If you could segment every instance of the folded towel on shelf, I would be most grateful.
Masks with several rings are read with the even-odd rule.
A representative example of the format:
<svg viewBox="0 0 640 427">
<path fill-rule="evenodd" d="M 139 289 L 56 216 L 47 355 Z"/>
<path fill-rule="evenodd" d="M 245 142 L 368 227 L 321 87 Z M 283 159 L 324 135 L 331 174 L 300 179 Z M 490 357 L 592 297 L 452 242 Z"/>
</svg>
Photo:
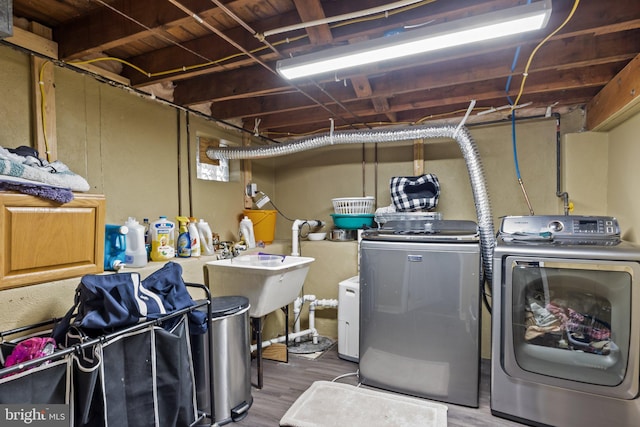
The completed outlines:
<svg viewBox="0 0 640 427">
<path fill-rule="evenodd" d="M 0 175 L 0 191 L 16 191 L 21 193 L 39 197 L 45 199 L 54 201 L 60 203 L 68 203 L 74 199 L 74 194 L 69 188 L 65 188 L 47 185 L 35 181 L 31 181 L 16 177 Z"/>
<path fill-rule="evenodd" d="M 20 147 L 10 150 L 0 147 L 0 177 L 5 176 L 17 177 L 54 187 L 65 188 L 73 191 L 84 192 L 89 191 L 90 187 L 87 181 L 82 177 L 74 173 L 63 163 L 59 161 L 55 161 L 50 163 L 45 160 L 39 159 L 35 150 L 31 149 L 29 153 L 22 149 L 29 149 L 29 147 Z M 26 156 L 20 154 L 27 154 Z"/>
</svg>

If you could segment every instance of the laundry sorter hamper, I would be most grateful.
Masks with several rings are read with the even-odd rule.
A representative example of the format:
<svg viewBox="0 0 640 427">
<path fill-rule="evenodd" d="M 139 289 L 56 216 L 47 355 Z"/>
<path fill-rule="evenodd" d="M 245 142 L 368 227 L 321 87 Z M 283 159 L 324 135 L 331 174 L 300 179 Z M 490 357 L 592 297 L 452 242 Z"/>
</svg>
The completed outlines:
<svg viewBox="0 0 640 427">
<path fill-rule="evenodd" d="M 207 295 L 207 299 L 153 320 L 142 322 L 107 333 L 103 331 L 99 334 L 72 326 L 67 331 L 62 348 L 50 355 L 15 366 L 0 369 L 0 404 L 49 404 L 60 404 L 69 408 L 65 426 L 82 427 L 184 427 L 197 425 L 206 415 L 197 406 L 189 316 L 191 312 L 210 305 L 208 289 L 201 285 L 186 284 L 202 288 Z M 3 340 L 1 349 L 4 356 L 9 355 L 18 340 L 4 343 L 4 337 L 13 331 L 0 333 Z M 42 328 L 48 323 L 51 327 L 59 318 L 47 322 L 17 329 L 19 334 L 31 328 Z M 41 336 L 50 336 L 51 330 L 43 332 Z M 206 336 L 212 330 L 207 327 Z"/>
<path fill-rule="evenodd" d="M 67 346 L 81 345 L 83 350 L 74 357 L 72 389 L 74 406 L 75 427 L 177 427 L 197 425 L 199 421 L 207 416 L 197 407 L 195 382 L 189 325 L 189 312 L 209 305 L 208 298 L 187 309 L 183 309 L 159 318 L 121 329 L 113 333 L 87 339 L 80 330 L 75 337 L 73 327 L 67 334 Z M 192 286 L 204 287 L 200 285 L 186 284 Z"/>
<path fill-rule="evenodd" d="M 3 421 L 8 421 L 10 411 L 17 413 L 30 413 L 35 410 L 41 412 L 47 409 L 46 413 L 48 425 L 65 427 L 69 426 L 69 410 L 71 398 L 70 382 L 71 378 L 71 359 L 72 351 L 58 351 L 34 360 L 27 360 L 11 366 L 6 366 L 5 363 L 21 341 L 38 336 L 37 331 L 52 323 L 48 321 L 6 331 L 0 333 L 0 403 L 5 409 L 2 414 L 0 424 L 5 425 Z M 10 339 L 15 335 L 21 335 L 25 338 Z"/>
</svg>

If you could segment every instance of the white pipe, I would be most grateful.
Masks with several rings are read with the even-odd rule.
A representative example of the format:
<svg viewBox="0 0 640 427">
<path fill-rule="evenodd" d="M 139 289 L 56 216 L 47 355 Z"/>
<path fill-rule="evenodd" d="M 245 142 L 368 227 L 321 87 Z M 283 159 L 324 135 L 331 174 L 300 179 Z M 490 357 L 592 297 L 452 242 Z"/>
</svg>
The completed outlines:
<svg viewBox="0 0 640 427">
<path fill-rule="evenodd" d="M 315 305 L 313 301 L 309 306 L 309 329 L 313 330 L 315 331 Z M 312 336 L 312 343 L 317 346 L 318 340 L 318 336 L 317 331 Z"/>
<path fill-rule="evenodd" d="M 300 256 L 298 241 L 299 237 L 299 232 L 302 225 L 307 224 L 311 227 L 323 227 L 325 224 L 325 222 L 320 220 L 311 220 L 297 219 L 293 222 L 292 229 L 292 251 L 291 256 Z"/>
<path fill-rule="evenodd" d="M 300 332 L 300 313 L 303 305 L 305 301 L 311 302 L 313 304 L 316 298 L 315 295 L 305 295 L 302 297 L 298 297 L 294 302 L 294 314 L 295 318 L 294 327 L 294 333 Z M 300 342 L 299 336 L 294 342 Z"/>
<path fill-rule="evenodd" d="M 289 341 L 293 340 L 298 339 L 303 336 L 314 334 L 318 334 L 316 330 L 307 329 L 299 332 L 289 333 Z M 277 343 L 286 341 L 286 337 L 287 336 L 283 335 L 269 340 L 262 341 L 262 347 L 263 349 L 271 345 Z M 257 350 L 257 344 L 251 344 L 250 351 L 252 352 Z"/>
<path fill-rule="evenodd" d="M 336 299 L 316 299 L 314 303 L 315 307 L 330 308 L 337 308 L 338 306 L 338 300 Z"/>
<path fill-rule="evenodd" d="M 398 8 L 417 3 L 424 0 L 403 0 L 381 6 L 364 10 L 311 21 L 301 23 L 270 30 L 264 32 L 262 36 L 266 37 L 282 33 L 330 23 L 338 22 L 346 20 L 359 18 L 377 13 L 386 12 L 393 9 Z"/>
<path fill-rule="evenodd" d="M 327 307 L 336 308 L 338 305 L 338 299 L 322 299 L 318 300 L 315 295 L 304 295 L 303 297 L 299 297 L 294 300 L 294 318 L 296 319 L 294 325 L 294 332 L 289 334 L 289 340 L 291 341 L 300 342 L 300 338 L 308 335 L 312 335 L 312 340 L 313 344 L 318 344 L 318 338 L 319 334 L 315 328 L 315 311 L 316 307 Z M 309 321 L 309 328 L 302 331 L 300 329 L 300 314 L 302 306 L 305 301 L 310 302 Z M 286 334 L 269 340 L 263 341 L 262 348 L 264 348 L 276 343 L 286 341 Z M 250 346 L 253 353 L 257 348 L 257 343 Z"/>
<path fill-rule="evenodd" d="M 315 295 L 305 295 L 302 297 L 298 297 L 294 302 L 294 314 L 295 318 L 294 327 L 294 334 L 300 331 L 300 314 L 303 303 L 306 301 L 310 301 L 309 310 L 309 330 L 315 331 L 312 338 L 313 344 L 318 344 L 318 334 L 315 328 L 315 312 L 316 308 L 338 308 L 338 299 L 317 299 Z M 296 338 L 294 342 L 300 342 L 300 338 Z"/>
</svg>

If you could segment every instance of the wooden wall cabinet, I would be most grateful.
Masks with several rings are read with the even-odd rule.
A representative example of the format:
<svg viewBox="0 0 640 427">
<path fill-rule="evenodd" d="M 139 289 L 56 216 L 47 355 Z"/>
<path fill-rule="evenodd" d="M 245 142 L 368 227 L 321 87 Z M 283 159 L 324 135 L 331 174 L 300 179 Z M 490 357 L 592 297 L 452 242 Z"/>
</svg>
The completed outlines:
<svg viewBox="0 0 640 427">
<path fill-rule="evenodd" d="M 9 192 L 0 192 L 0 289 L 10 288 L 103 272 L 105 220 L 106 201 L 103 195 L 87 194 L 75 194 L 74 200 L 65 204 L 60 204 L 33 196 Z"/>
</svg>

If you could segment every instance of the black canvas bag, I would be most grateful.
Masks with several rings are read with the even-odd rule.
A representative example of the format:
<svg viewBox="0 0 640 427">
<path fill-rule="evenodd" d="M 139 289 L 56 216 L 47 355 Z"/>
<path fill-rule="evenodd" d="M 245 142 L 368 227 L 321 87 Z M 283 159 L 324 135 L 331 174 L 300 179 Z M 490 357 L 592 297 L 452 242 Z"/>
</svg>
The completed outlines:
<svg viewBox="0 0 640 427">
<path fill-rule="evenodd" d="M 134 332 L 124 333 L 105 343 L 99 343 L 74 358 L 73 374 L 75 427 L 82 427 L 182 427 L 192 425 L 197 417 L 195 382 L 191 361 L 188 321 L 186 315 L 182 315 L 170 330 L 151 325 Z M 70 334 L 78 332 L 71 329 Z"/>
</svg>

